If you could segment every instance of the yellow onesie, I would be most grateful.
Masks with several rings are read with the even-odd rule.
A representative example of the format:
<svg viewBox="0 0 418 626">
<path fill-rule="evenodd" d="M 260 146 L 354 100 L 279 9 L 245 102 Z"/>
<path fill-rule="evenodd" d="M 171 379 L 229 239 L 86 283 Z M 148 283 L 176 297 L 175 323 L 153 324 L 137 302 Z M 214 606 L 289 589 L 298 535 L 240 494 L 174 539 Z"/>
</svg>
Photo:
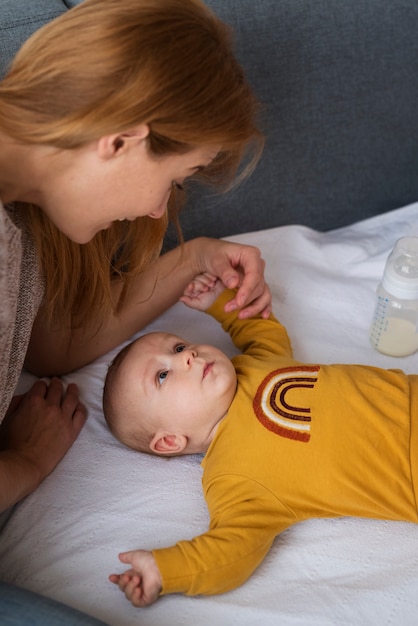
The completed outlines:
<svg viewBox="0 0 418 626">
<path fill-rule="evenodd" d="M 408 376 L 399 370 L 387 370 L 359 365 L 328 365 L 304 364 L 294 360 L 286 329 L 273 317 L 239 321 L 235 313 L 225 314 L 222 307 L 231 296 L 226 290 L 208 311 L 220 322 L 243 354 L 232 358 L 238 377 L 237 391 L 227 415 L 220 424 L 202 463 L 204 470 L 202 484 L 210 515 L 210 526 L 208 531 L 190 541 L 182 541 L 172 547 L 153 551 L 163 582 L 162 594 L 180 592 L 190 595 L 222 593 L 242 584 L 260 563 L 278 534 L 294 523 L 311 518 L 330 518 L 340 516 L 354 516 L 389 520 L 418 521 L 415 486 L 418 482 L 418 448 L 416 416 L 418 376 Z"/>
</svg>

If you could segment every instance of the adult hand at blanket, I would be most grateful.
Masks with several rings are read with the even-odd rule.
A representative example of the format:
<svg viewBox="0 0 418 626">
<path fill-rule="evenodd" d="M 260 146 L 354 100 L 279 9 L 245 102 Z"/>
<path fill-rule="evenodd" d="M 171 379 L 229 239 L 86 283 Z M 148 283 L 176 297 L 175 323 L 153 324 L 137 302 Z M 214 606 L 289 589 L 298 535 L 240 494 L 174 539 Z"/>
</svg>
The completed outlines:
<svg viewBox="0 0 418 626">
<path fill-rule="evenodd" d="M 157 600 L 162 588 L 161 576 L 155 560 L 151 552 L 143 550 L 137 550 L 119 554 L 119 558 L 121 562 L 132 565 L 133 569 L 128 570 L 121 575 L 113 574 L 109 576 L 109 580 L 113 583 L 119 586 L 120 590 L 125 593 L 126 598 L 136 607 L 144 607 L 151 604 Z"/>
<path fill-rule="evenodd" d="M 87 417 L 87 410 L 79 400 L 78 387 L 74 384 L 70 384 L 65 391 L 62 382 L 58 379 L 52 379 L 49 384 L 43 381 L 37 381 L 28 392 L 21 396 L 15 396 L 0 427 L 0 510 L 5 510 L 33 491 L 53 470 L 75 441 Z"/>
</svg>

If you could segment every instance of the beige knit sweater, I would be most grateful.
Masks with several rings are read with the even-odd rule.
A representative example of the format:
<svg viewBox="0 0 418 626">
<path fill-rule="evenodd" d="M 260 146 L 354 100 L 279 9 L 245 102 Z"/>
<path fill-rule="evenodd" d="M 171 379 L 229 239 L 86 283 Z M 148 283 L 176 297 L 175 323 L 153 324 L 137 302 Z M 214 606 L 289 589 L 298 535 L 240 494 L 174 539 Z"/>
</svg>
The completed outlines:
<svg viewBox="0 0 418 626">
<path fill-rule="evenodd" d="M 19 219 L 19 212 L 10 205 L 6 209 L 0 204 L 0 355 L 0 423 L 3 418 L 12 397 L 21 372 L 30 336 L 32 325 L 39 307 L 43 294 L 44 288 L 37 262 L 35 249 L 29 233 L 23 229 Z"/>
</svg>

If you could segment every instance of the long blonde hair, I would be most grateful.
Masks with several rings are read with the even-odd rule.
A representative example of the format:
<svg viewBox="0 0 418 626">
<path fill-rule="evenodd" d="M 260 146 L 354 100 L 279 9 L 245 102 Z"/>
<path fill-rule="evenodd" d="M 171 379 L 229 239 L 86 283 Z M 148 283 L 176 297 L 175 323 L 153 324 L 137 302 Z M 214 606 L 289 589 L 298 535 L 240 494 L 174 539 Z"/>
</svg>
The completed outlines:
<svg viewBox="0 0 418 626">
<path fill-rule="evenodd" d="M 231 32 L 200 0 L 87 0 L 36 32 L 22 47 L 0 85 L 0 130 L 24 144 L 48 144 L 64 150 L 75 149 L 106 135 L 125 131 L 144 123 L 150 125 L 149 150 L 154 155 L 182 154 L 196 147 L 223 146 L 221 151 L 210 166 L 200 176 L 212 183 L 229 185 L 235 178 L 245 154 L 247 166 L 240 174 L 244 175 L 253 167 L 261 152 L 263 138 L 257 127 L 258 104 L 232 51 Z M 98 316 L 102 319 L 119 304 L 112 301 L 110 283 L 115 274 L 127 282 L 159 255 L 167 223 L 166 217 L 158 221 L 143 217 L 128 225 L 116 223 L 83 246 L 71 242 L 53 225 L 39 208 L 24 206 L 21 210 L 34 238 L 45 279 L 47 310 L 53 320 L 66 320 L 74 326 L 85 324 Z M 175 220 L 180 202 L 177 190 L 169 202 L 170 216 Z"/>
</svg>

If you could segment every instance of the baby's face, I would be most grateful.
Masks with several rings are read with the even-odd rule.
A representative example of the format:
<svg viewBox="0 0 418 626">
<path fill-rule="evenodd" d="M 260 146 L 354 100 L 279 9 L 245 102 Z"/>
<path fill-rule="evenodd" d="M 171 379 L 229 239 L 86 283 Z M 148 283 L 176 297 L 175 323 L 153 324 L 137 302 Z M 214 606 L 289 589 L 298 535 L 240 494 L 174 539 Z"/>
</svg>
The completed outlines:
<svg viewBox="0 0 418 626">
<path fill-rule="evenodd" d="M 236 390 L 236 372 L 230 360 L 221 350 L 209 345 L 191 344 L 178 336 L 166 333 L 152 333 L 142 337 L 133 345 L 122 363 L 119 378 L 122 388 L 120 392 L 124 394 L 124 405 L 130 415 L 136 415 L 140 406 L 140 413 L 167 425 L 167 429 L 184 434 L 191 432 L 203 441 L 206 436 L 211 437 L 212 432 L 228 410 Z"/>
</svg>

